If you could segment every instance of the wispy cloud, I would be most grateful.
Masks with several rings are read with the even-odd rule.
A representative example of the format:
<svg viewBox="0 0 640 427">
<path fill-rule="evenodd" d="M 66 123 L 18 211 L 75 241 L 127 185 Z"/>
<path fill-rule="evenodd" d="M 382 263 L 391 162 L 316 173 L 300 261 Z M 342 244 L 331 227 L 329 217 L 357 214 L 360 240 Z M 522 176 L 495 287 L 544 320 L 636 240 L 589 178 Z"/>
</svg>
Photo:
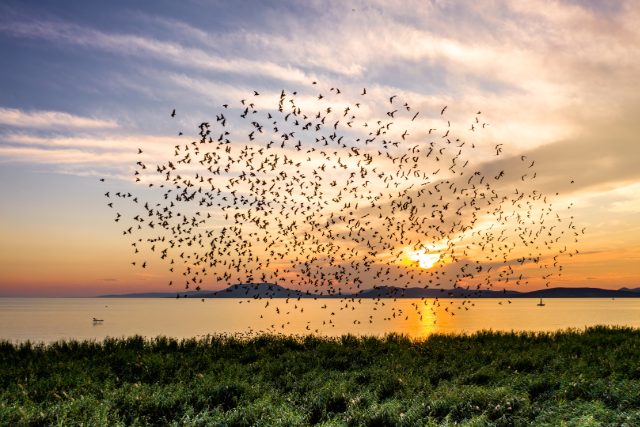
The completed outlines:
<svg viewBox="0 0 640 427">
<path fill-rule="evenodd" d="M 126 34 L 109 34 L 100 31 L 71 24 L 47 22 L 32 22 L 28 23 L 0 24 L 0 29 L 25 37 L 34 37 L 90 48 L 96 48 L 122 55 L 129 56 L 154 58 L 180 66 L 185 66 L 190 68 L 214 70 L 238 74 L 269 76 L 284 80 L 299 82 L 308 82 L 311 78 L 299 69 L 289 66 L 282 66 L 270 61 L 260 61 L 229 57 L 223 57 L 209 51 L 146 37 Z"/>
<path fill-rule="evenodd" d="M 640 213 L 640 184 L 634 184 L 632 185 L 615 190 L 608 194 L 617 198 L 623 198 L 623 200 L 613 202 L 608 211 L 619 213 Z"/>
<path fill-rule="evenodd" d="M 34 128 L 48 128 L 59 127 L 82 128 L 92 129 L 107 128 L 116 128 L 119 126 L 115 122 L 98 119 L 81 117 L 75 116 L 67 113 L 54 111 L 24 111 L 16 109 L 6 108 L 0 108 L 0 124 L 17 127 Z"/>
</svg>

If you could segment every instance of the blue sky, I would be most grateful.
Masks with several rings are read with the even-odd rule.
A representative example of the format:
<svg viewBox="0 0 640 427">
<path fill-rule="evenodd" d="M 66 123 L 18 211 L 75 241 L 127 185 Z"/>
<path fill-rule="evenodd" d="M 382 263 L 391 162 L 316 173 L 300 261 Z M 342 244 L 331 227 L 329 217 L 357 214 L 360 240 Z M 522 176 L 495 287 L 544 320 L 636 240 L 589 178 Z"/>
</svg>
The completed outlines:
<svg viewBox="0 0 640 427">
<path fill-rule="evenodd" d="M 91 202 L 97 177 L 110 177 L 128 188 L 138 146 L 158 153 L 174 144 L 178 131 L 195 128 L 201 121 L 213 118 L 223 103 L 237 103 L 255 90 L 269 95 L 285 90 L 309 96 L 317 94 L 311 80 L 326 88 L 339 87 L 348 99 L 355 100 L 364 86 L 381 105 L 392 93 L 413 101 L 425 118 L 437 119 L 441 107 L 448 104 L 451 120 L 461 120 L 480 109 L 492 126 L 479 142 L 505 143 L 512 158 L 527 153 L 540 163 L 541 187 L 562 192 L 562 203 L 573 203 L 583 222 L 594 232 L 582 244 L 595 255 L 592 261 L 571 271 L 572 286 L 590 278 L 607 287 L 631 286 L 639 280 L 633 267 L 639 256 L 640 183 L 637 94 L 640 89 L 640 9 L 637 2 L 436 1 L 432 2 L 265 2 L 24 2 L 4 1 L 0 7 L 0 159 L 1 197 L 14 201 L 0 208 L 6 242 L 0 253 L 0 266 L 13 272 L 0 281 L 0 295 L 18 295 L 17 289 L 55 289 L 57 293 L 96 294 L 104 275 L 93 277 L 89 267 L 84 274 L 64 276 L 64 272 L 78 269 L 77 255 L 90 246 L 95 256 L 82 261 L 94 269 L 107 257 L 113 263 L 104 267 L 107 271 L 123 261 L 113 254 L 120 245 L 109 228 L 95 226 L 107 221 L 101 208 Z M 60 271 L 53 268 L 51 250 L 42 237 L 42 230 L 65 230 L 46 239 L 67 239 L 69 248 Z M 96 219 L 83 225 L 80 219 L 61 227 L 73 215 Z M 39 266 L 33 274 L 16 269 L 15 264 Z M 178 120 L 164 120 L 174 107 L 179 111 Z M 50 282 L 42 281 L 47 273 L 58 278 Z M 27 221 L 25 212 L 40 212 Z M 32 242 L 22 248 L 23 238 Z"/>
</svg>

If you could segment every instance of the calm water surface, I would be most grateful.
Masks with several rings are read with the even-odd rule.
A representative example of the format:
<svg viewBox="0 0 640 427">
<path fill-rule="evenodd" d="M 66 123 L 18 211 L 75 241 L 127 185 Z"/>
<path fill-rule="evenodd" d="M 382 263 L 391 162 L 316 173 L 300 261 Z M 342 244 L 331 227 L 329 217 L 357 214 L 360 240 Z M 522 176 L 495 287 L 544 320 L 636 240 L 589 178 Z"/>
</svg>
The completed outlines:
<svg viewBox="0 0 640 427">
<path fill-rule="evenodd" d="M 148 337 L 163 335 L 179 338 L 187 338 L 217 333 L 278 332 L 288 334 L 304 334 L 316 331 L 324 335 L 405 333 L 415 337 L 424 337 L 436 332 L 472 332 L 485 329 L 547 331 L 570 327 L 582 328 L 598 324 L 640 327 L 640 299 L 549 299 L 544 301 L 547 306 L 537 307 L 538 299 L 514 299 L 510 305 L 506 299 L 475 300 L 461 307 L 462 300 L 439 300 L 440 306 L 433 307 L 434 300 L 409 299 L 373 301 L 363 299 L 361 303 L 338 299 L 298 300 L 271 299 L 265 309 L 266 300 L 252 300 L 226 299 L 201 301 L 196 299 L 36 299 L 7 298 L 0 300 L 0 338 L 14 341 L 50 342 L 62 339 L 100 339 L 138 334 Z M 92 322 L 94 317 L 105 321 Z"/>
</svg>

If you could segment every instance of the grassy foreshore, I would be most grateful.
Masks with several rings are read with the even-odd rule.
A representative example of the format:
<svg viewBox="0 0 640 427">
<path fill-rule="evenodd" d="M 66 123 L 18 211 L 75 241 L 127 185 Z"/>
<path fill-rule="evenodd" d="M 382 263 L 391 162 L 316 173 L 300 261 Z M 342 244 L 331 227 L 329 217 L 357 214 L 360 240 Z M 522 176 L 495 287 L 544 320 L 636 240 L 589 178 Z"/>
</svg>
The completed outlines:
<svg viewBox="0 0 640 427">
<path fill-rule="evenodd" d="M 179 341 L 161 337 L 149 341 L 139 337 L 92 342 L 60 342 L 49 346 L 0 342 L 0 425 L 203 425 L 242 426 L 306 425 L 421 426 L 452 425 L 541 426 L 640 425 L 640 329 L 598 327 L 580 331 L 562 331 L 555 333 L 505 333 L 485 332 L 472 335 L 435 335 L 422 342 L 395 335 L 379 338 L 349 336 L 335 339 L 314 337 L 292 338 L 269 336 L 247 339 L 219 337 Z"/>
</svg>

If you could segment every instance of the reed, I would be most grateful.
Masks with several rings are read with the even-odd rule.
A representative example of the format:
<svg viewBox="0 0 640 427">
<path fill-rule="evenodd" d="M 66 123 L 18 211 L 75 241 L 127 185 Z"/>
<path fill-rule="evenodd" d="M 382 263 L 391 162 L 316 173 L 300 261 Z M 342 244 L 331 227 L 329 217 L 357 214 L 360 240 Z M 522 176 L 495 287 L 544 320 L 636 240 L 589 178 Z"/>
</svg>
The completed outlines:
<svg viewBox="0 0 640 427">
<path fill-rule="evenodd" d="M 266 426 L 283 425 L 410 426 L 463 425 L 467 426 L 640 425 L 640 329 L 598 326 L 579 330 L 571 329 L 548 333 L 482 331 L 471 335 L 433 335 L 423 341 L 396 334 L 379 337 L 260 336 L 251 338 L 239 336 L 213 336 L 201 339 L 177 340 L 162 336 L 148 340 L 139 336 L 92 341 L 63 341 L 47 345 L 0 341 L 0 425 L 176 425 Z"/>
</svg>

